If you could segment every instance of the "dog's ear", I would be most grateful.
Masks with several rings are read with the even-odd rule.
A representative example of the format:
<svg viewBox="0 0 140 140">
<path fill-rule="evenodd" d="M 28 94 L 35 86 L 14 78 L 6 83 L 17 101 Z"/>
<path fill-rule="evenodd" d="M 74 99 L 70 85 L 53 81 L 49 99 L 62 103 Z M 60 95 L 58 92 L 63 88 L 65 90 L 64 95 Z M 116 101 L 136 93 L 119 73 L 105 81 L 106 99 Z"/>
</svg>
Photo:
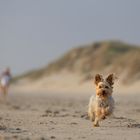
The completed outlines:
<svg viewBox="0 0 140 140">
<path fill-rule="evenodd" d="M 116 74 L 112 74 L 108 75 L 108 77 L 106 79 L 107 82 L 112 86 L 114 83 L 115 79 L 116 79 L 118 78 L 114 75 Z"/>
<path fill-rule="evenodd" d="M 103 81 L 103 79 L 102 75 L 98 74 L 96 74 L 95 77 L 94 81 L 97 86 L 99 82 Z"/>
</svg>

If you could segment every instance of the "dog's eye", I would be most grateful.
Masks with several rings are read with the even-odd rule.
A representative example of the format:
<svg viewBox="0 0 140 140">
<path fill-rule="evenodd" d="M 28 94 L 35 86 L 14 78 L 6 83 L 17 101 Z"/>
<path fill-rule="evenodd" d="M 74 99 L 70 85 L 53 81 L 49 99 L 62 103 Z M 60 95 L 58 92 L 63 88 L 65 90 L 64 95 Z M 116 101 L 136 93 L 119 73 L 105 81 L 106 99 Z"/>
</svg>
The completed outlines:
<svg viewBox="0 0 140 140">
<path fill-rule="evenodd" d="M 110 87 L 106 86 L 104 87 L 108 89 Z"/>
<path fill-rule="evenodd" d="M 99 88 L 102 88 L 102 86 L 99 86 Z"/>
</svg>

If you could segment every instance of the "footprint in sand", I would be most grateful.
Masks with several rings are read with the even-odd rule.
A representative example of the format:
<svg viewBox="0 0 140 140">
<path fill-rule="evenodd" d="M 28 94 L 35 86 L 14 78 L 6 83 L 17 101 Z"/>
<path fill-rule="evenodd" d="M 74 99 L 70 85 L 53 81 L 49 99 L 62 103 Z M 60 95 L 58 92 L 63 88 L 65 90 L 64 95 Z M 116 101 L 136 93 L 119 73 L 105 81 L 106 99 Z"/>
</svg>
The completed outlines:
<svg viewBox="0 0 140 140">
<path fill-rule="evenodd" d="M 6 130 L 6 126 L 2 125 L 0 125 L 0 132 L 2 130 Z"/>
<path fill-rule="evenodd" d="M 131 124 L 131 123 L 126 126 L 129 128 L 140 128 L 140 124 L 136 123 L 137 124 Z"/>
<path fill-rule="evenodd" d="M 71 122 L 70 125 L 77 125 L 79 124 L 75 122 Z"/>
<path fill-rule="evenodd" d="M 56 137 L 54 136 L 49 137 L 52 139 L 56 139 Z"/>
</svg>

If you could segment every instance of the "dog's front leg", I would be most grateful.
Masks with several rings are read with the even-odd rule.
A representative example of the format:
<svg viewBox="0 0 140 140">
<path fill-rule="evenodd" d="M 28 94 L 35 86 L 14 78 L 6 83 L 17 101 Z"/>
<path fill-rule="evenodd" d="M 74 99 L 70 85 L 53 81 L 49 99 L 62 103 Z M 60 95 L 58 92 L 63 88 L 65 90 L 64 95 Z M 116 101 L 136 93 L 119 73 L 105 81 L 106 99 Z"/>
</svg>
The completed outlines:
<svg viewBox="0 0 140 140">
<path fill-rule="evenodd" d="M 95 117 L 94 123 L 94 127 L 99 127 L 99 118 L 97 117 Z"/>
<path fill-rule="evenodd" d="M 95 113 L 95 114 L 94 127 L 99 127 L 99 121 L 101 118 L 101 110 L 99 108 Z"/>
<path fill-rule="evenodd" d="M 95 116 L 93 111 L 89 106 L 88 112 L 88 116 L 92 122 L 93 121 L 95 120 Z"/>
</svg>

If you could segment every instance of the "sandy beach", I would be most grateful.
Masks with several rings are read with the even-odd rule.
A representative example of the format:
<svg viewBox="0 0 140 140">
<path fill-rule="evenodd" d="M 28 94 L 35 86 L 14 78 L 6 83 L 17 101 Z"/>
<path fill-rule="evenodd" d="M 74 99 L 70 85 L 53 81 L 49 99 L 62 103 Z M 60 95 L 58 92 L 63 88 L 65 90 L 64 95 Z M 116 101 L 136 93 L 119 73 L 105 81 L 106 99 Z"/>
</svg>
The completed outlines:
<svg viewBox="0 0 140 140">
<path fill-rule="evenodd" d="M 140 138 L 140 95 L 138 92 L 132 93 L 114 93 L 114 97 L 116 102 L 116 106 L 115 111 L 113 116 L 101 122 L 101 126 L 95 129 L 92 124 L 87 117 L 87 107 L 90 96 L 93 94 L 93 91 L 89 92 L 78 92 L 74 93 L 60 92 L 28 92 L 24 93 L 20 91 L 16 92 L 11 89 L 5 104 L 1 99 L 0 106 L 1 111 L 0 116 L 0 139 L 3 140 L 48 140 L 52 139 L 61 140 L 110 140 L 133 140 L 139 140 Z"/>
<path fill-rule="evenodd" d="M 108 0 L 53 0 L 0 0 L 0 92 L 0 140 L 140 140 L 140 14 L 140 0 L 118 0 L 114 1 Z M 97 94 L 95 101 L 90 97 Z M 95 121 L 91 123 L 90 119 Z M 90 120 L 88 116 L 89 112 Z"/>
</svg>

